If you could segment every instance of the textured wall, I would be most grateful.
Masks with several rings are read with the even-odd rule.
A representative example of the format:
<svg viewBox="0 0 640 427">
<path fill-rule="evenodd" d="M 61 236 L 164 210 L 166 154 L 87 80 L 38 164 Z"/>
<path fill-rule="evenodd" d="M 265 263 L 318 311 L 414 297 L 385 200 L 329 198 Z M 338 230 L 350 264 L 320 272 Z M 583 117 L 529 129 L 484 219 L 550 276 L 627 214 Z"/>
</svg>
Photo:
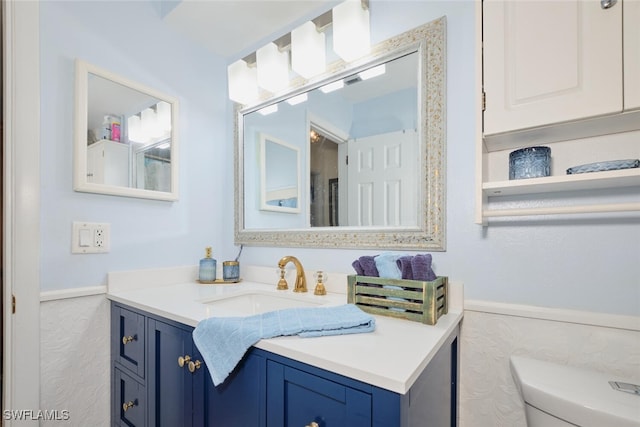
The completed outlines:
<svg viewBox="0 0 640 427">
<path fill-rule="evenodd" d="M 526 427 L 524 407 L 510 372 L 509 357 L 514 354 L 596 370 L 622 376 L 636 381 L 640 380 L 640 332 L 579 324 L 471 311 L 466 310 L 464 316 L 461 332 L 460 403 L 460 426 L 465 427 Z"/>
<path fill-rule="evenodd" d="M 44 410 L 69 410 L 69 419 L 65 421 L 43 421 L 41 425 L 92 427 L 109 426 L 110 416 L 110 375 L 109 303 L 104 295 L 54 300 L 41 303 L 41 371 L 40 408 Z"/>
</svg>

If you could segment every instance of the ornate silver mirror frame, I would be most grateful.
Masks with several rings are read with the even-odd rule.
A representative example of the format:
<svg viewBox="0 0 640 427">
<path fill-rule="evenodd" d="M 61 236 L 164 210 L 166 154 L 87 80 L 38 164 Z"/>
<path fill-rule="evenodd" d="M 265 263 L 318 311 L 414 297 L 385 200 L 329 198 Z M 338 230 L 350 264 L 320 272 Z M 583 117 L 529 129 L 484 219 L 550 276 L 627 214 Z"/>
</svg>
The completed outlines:
<svg viewBox="0 0 640 427">
<path fill-rule="evenodd" d="M 302 81 L 299 87 L 285 95 L 263 101 L 258 105 L 236 110 L 235 133 L 235 243 L 247 245 L 328 248 L 393 249 L 442 251 L 446 250 L 445 229 L 445 207 L 446 123 L 445 115 L 446 37 L 446 18 L 442 17 L 376 45 L 369 56 L 352 64 L 347 64 L 340 60 L 330 64 L 328 72 L 311 84 Z M 413 52 L 419 52 L 419 101 L 418 110 L 421 158 L 420 167 L 420 189 L 421 197 L 417 227 L 325 227 L 294 229 L 246 229 L 244 221 L 244 181 L 243 116 L 252 112 L 378 64 Z"/>
</svg>

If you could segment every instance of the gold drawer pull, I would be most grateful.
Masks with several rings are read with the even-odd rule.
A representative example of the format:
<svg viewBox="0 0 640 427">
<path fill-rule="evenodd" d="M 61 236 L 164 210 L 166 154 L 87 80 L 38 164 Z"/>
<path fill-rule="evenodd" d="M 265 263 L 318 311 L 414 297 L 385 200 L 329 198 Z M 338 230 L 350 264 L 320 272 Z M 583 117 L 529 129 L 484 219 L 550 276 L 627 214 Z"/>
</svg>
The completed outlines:
<svg viewBox="0 0 640 427">
<path fill-rule="evenodd" d="M 191 357 L 188 355 L 184 355 L 186 356 L 180 356 L 178 359 L 178 364 L 181 368 L 191 360 Z"/>
<path fill-rule="evenodd" d="M 131 401 L 124 403 L 123 403 L 122 407 L 125 412 L 129 409 L 138 404 L 137 398 L 135 401 Z"/>
<path fill-rule="evenodd" d="M 197 360 L 194 362 L 189 362 L 188 367 L 189 371 L 192 373 L 193 373 L 198 369 L 201 367 L 202 363 L 201 361 Z"/>
<path fill-rule="evenodd" d="M 122 343 L 125 345 L 132 341 L 137 340 L 137 336 L 124 336 L 122 339 Z"/>
<path fill-rule="evenodd" d="M 317 422 L 313 421 L 308 425 L 304 427 L 319 427 L 319 424 Z"/>
</svg>

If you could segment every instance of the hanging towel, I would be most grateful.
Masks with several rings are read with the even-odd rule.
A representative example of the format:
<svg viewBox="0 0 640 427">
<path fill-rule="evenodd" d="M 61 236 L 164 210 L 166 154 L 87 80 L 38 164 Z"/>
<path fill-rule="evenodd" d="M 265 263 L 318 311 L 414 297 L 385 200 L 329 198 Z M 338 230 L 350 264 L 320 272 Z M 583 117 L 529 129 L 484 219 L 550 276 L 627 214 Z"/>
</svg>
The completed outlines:
<svg viewBox="0 0 640 427">
<path fill-rule="evenodd" d="M 413 280 L 413 275 L 411 263 L 413 256 L 407 256 L 409 255 L 400 257 L 397 261 L 397 265 L 401 272 L 401 278 L 404 279 Z"/>
<path fill-rule="evenodd" d="M 374 256 L 361 256 L 358 260 L 363 270 L 365 276 L 378 277 L 379 273 L 376 267 Z"/>
<path fill-rule="evenodd" d="M 432 258 L 431 254 L 418 254 L 413 257 L 411 264 L 414 280 L 431 281 L 435 280 L 437 277 L 434 272 L 432 268 Z"/>
<path fill-rule="evenodd" d="M 355 260 L 354 262 L 353 260 L 352 266 L 356 272 L 357 275 L 363 276 L 364 274 L 364 270 L 361 265 L 359 261 L 360 260 Z"/>
<path fill-rule="evenodd" d="M 397 264 L 397 260 L 403 255 L 389 252 L 384 252 L 374 258 L 376 268 L 379 274 L 379 277 L 397 279 L 402 279 L 402 273 L 400 269 Z"/>
<path fill-rule="evenodd" d="M 219 385 L 230 374 L 249 348 L 260 340 L 279 336 L 298 335 L 302 337 L 314 337 L 328 335 L 338 335 L 371 332 L 375 330 L 375 319 L 352 303 L 339 306 L 283 309 L 246 317 L 212 317 L 199 322 L 193 332 L 193 339 L 207 366 L 214 384 Z"/>
</svg>

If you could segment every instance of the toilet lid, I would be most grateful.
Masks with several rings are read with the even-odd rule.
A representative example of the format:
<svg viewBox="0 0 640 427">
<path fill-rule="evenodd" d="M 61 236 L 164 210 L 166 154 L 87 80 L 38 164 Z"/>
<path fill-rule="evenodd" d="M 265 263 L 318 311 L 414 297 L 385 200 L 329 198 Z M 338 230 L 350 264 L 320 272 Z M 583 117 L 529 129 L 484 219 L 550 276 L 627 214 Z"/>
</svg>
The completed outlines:
<svg viewBox="0 0 640 427">
<path fill-rule="evenodd" d="M 519 385 L 524 400 L 529 404 L 558 418 L 583 427 L 600 427 L 605 426 L 628 427 L 640 427 L 640 395 L 613 390 L 608 381 L 633 382 L 616 376 L 564 365 L 517 356 L 511 356 L 511 368 L 514 379 Z"/>
</svg>

